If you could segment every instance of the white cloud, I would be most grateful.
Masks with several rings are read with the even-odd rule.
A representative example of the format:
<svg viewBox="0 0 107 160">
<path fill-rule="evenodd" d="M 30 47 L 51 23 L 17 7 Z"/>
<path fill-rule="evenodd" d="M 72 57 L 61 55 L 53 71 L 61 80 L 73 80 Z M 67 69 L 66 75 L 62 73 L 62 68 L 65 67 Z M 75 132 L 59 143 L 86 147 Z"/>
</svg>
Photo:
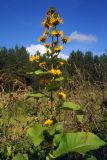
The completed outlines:
<svg viewBox="0 0 107 160">
<path fill-rule="evenodd" d="M 30 46 L 26 48 L 26 50 L 30 55 L 34 55 L 38 50 L 41 54 L 44 54 L 46 50 L 46 48 L 44 47 L 45 46 L 40 44 L 34 45 L 33 44 L 31 45 Z M 58 57 L 60 58 L 67 59 L 68 57 L 66 54 L 60 53 Z"/>
<path fill-rule="evenodd" d="M 33 55 L 38 51 L 42 54 L 44 54 L 46 50 L 46 48 L 42 45 L 39 44 L 35 45 L 31 44 L 33 45 L 31 45 L 28 47 L 26 49 L 27 52 L 31 54 L 29 55 Z"/>
<path fill-rule="evenodd" d="M 63 59 L 67 60 L 69 56 L 65 54 L 61 53 L 60 53 L 58 57 Z"/>
<path fill-rule="evenodd" d="M 86 43 L 97 42 L 97 40 L 98 40 L 96 36 L 94 35 L 89 34 L 89 35 L 82 33 L 80 33 L 76 31 L 72 32 L 70 36 L 71 40 L 74 40 L 78 42 L 85 42 Z"/>
</svg>

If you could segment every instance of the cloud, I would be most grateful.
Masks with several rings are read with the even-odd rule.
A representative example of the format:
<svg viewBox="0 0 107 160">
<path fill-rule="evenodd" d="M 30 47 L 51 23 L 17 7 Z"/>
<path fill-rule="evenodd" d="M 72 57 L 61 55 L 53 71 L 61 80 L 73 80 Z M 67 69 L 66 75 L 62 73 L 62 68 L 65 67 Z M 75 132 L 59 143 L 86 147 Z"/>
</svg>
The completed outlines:
<svg viewBox="0 0 107 160">
<path fill-rule="evenodd" d="M 92 34 L 88 35 L 83 33 L 80 33 L 76 31 L 75 31 L 73 32 L 72 32 L 70 36 L 71 40 L 74 40 L 78 42 L 84 43 L 85 42 L 86 43 L 97 42 L 98 39 L 97 38 L 95 35 L 90 35 Z"/>
<path fill-rule="evenodd" d="M 69 56 L 65 54 L 61 53 L 60 53 L 58 57 L 66 60 L 70 57 Z"/>
<path fill-rule="evenodd" d="M 46 48 L 42 45 L 39 44 L 35 45 L 31 44 L 33 45 L 31 45 L 28 47 L 26 49 L 27 52 L 31 54 L 29 55 L 33 55 L 38 51 L 42 54 L 44 54 L 46 50 Z"/>
<path fill-rule="evenodd" d="M 38 51 L 42 54 L 44 54 L 46 50 L 46 48 L 44 47 L 45 46 L 40 44 L 34 45 L 33 44 L 28 47 L 26 47 L 26 51 L 31 55 L 33 55 Z M 63 59 L 67 59 L 68 57 L 66 54 L 60 53 L 58 57 Z"/>
</svg>

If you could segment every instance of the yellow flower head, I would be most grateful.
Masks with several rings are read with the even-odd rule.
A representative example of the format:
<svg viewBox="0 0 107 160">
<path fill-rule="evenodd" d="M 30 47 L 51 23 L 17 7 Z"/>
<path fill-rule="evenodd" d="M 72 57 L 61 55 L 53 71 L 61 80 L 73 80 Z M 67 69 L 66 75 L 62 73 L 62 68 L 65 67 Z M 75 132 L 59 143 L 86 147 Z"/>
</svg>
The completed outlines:
<svg viewBox="0 0 107 160">
<path fill-rule="evenodd" d="M 49 48 L 51 45 L 52 44 L 46 43 L 45 46 L 47 48 Z"/>
<path fill-rule="evenodd" d="M 63 92 L 59 92 L 58 95 L 59 98 L 65 100 L 66 98 L 66 94 Z"/>
<path fill-rule="evenodd" d="M 53 18 L 52 18 L 50 22 L 52 25 L 56 25 L 60 23 L 62 24 L 63 22 L 62 18 L 61 20 L 60 17 L 55 17 Z"/>
<path fill-rule="evenodd" d="M 46 36 L 41 36 L 39 39 L 40 42 L 45 42 L 46 40 Z"/>
<path fill-rule="evenodd" d="M 63 43 L 67 43 L 70 42 L 70 38 L 68 37 L 63 37 L 62 35 L 62 41 Z"/>
<path fill-rule="evenodd" d="M 39 55 L 36 55 L 29 58 L 30 63 L 31 62 L 37 61 L 40 57 Z"/>
<path fill-rule="evenodd" d="M 51 69 L 50 72 L 51 74 L 56 75 L 61 75 L 63 73 L 58 69 Z"/>
<path fill-rule="evenodd" d="M 40 67 L 46 65 L 46 62 L 40 62 L 39 65 Z"/>
<path fill-rule="evenodd" d="M 59 61 L 59 63 L 58 61 L 59 65 L 62 65 L 60 66 L 64 65 L 64 62 Z"/>
<path fill-rule="evenodd" d="M 44 124 L 49 126 L 53 124 L 53 120 L 49 119 L 47 119 L 44 123 Z"/>
<path fill-rule="evenodd" d="M 57 47 L 56 46 L 54 50 L 56 51 L 54 52 L 60 52 L 63 48 L 63 46 L 58 46 Z"/>
<path fill-rule="evenodd" d="M 53 30 L 51 34 L 53 36 L 58 36 L 63 35 L 63 32 L 62 31 L 54 30 Z"/>
</svg>

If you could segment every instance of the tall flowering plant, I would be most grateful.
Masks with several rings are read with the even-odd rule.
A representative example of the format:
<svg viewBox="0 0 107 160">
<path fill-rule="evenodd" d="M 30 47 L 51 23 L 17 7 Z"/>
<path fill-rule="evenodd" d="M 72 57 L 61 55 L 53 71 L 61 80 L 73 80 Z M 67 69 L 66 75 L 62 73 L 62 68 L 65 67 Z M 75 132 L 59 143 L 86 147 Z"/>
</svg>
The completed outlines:
<svg viewBox="0 0 107 160">
<path fill-rule="evenodd" d="M 98 137 L 94 134 L 89 132 L 75 132 L 75 134 L 72 130 L 71 132 L 64 131 L 63 126 L 59 121 L 58 117 L 60 113 L 59 111 L 62 110 L 72 110 L 76 112 L 77 118 L 80 123 L 82 123 L 83 118 L 83 114 L 79 114 L 82 110 L 80 106 L 71 102 L 66 101 L 66 94 L 61 87 L 63 80 L 66 80 L 62 71 L 62 66 L 64 65 L 65 61 L 59 58 L 58 58 L 61 51 L 62 51 L 64 44 L 68 43 L 70 40 L 69 38 L 64 36 L 64 32 L 59 30 L 58 28 L 59 24 L 63 24 L 63 20 L 62 20 L 54 7 L 52 7 L 47 11 L 46 16 L 47 17 L 43 20 L 42 24 L 44 28 L 44 32 L 43 34 L 39 39 L 40 42 L 43 43 L 46 49 L 45 54 L 44 52 L 45 58 L 49 60 L 48 64 L 47 61 L 41 61 L 41 58 L 39 54 L 33 55 L 35 56 L 30 57 L 30 61 L 32 62 L 36 62 L 38 65 L 39 69 L 34 72 L 37 77 L 38 75 L 39 82 L 41 86 L 42 84 L 42 90 L 37 93 L 32 94 L 31 96 L 38 98 L 47 97 L 50 103 L 50 104 L 48 112 L 45 119 L 42 120 L 42 122 L 40 121 L 34 123 L 29 127 L 28 134 L 32 141 L 35 147 L 38 148 L 39 146 L 38 155 L 38 159 L 46 159 L 48 160 L 56 158 L 62 156 L 62 155 L 70 152 L 74 152 L 85 155 L 85 153 L 90 151 L 91 150 L 99 148 L 101 146 L 105 145 L 105 142 L 103 141 Z"/>
</svg>

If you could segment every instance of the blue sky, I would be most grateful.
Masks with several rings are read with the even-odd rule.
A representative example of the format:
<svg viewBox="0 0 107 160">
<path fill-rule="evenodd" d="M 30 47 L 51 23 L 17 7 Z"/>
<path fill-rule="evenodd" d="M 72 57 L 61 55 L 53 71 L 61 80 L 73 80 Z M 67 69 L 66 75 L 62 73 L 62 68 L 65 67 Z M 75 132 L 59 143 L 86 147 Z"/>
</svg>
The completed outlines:
<svg viewBox="0 0 107 160">
<path fill-rule="evenodd" d="M 43 29 L 41 25 L 41 21 L 44 19 L 47 9 L 52 6 L 55 6 L 61 17 L 64 21 L 64 23 L 60 28 L 65 31 L 65 35 L 70 36 L 72 40 L 71 43 L 67 44 L 63 52 L 65 54 L 69 54 L 72 50 L 76 50 L 78 49 L 84 51 L 91 50 L 95 54 L 99 54 L 103 52 L 106 47 L 107 49 L 107 39 L 106 41 L 107 33 L 107 0 L 0 0 L 0 46 L 13 47 L 17 44 L 20 46 L 22 45 L 26 47 L 38 47 L 38 40 L 37 42 L 38 37 L 42 35 L 43 31 Z"/>
</svg>

